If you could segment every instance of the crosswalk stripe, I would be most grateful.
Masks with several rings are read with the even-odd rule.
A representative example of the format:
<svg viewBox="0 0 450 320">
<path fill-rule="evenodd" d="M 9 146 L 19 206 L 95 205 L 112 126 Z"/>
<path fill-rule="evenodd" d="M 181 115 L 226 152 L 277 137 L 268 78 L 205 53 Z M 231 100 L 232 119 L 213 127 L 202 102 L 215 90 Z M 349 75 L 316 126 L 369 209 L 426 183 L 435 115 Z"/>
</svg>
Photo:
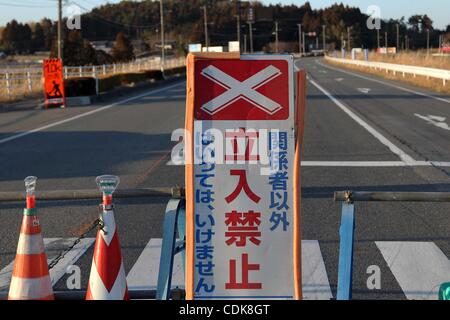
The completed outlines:
<svg viewBox="0 0 450 320">
<path fill-rule="evenodd" d="M 395 242 L 379 241 L 375 243 L 407 299 L 414 300 L 434 300 L 438 298 L 439 287 L 442 283 L 450 281 L 450 261 L 434 242 Z M 302 265 L 303 299 L 308 300 L 329 300 L 333 297 L 319 242 L 315 240 L 302 240 Z M 127 279 L 129 290 L 156 290 L 162 243 L 162 238 L 151 238 L 147 244 L 128 274 Z M 55 267 L 49 270 L 53 286 L 64 276 L 68 266 L 75 264 L 95 242 L 95 238 L 85 238 L 66 254 Z M 57 254 L 72 244 L 75 238 L 43 238 L 49 263 Z M 184 273 L 180 254 L 175 256 L 172 283 L 172 287 L 184 288 Z M 0 271 L 0 292 L 8 291 L 14 262 L 14 260 Z"/>
<path fill-rule="evenodd" d="M 162 239 L 158 238 L 152 238 L 147 244 L 136 262 L 130 271 L 127 276 L 127 281 L 129 289 L 133 290 L 156 290 L 159 270 L 159 264 L 161 253 Z M 172 277 L 172 288 L 178 287 L 179 288 L 184 288 L 184 274 L 182 264 L 181 255 L 177 254 L 174 259 L 174 263 Z"/>
<path fill-rule="evenodd" d="M 53 286 L 64 276 L 67 267 L 75 263 L 89 248 L 93 244 L 95 240 L 94 238 L 84 238 L 69 251 L 59 262 L 55 267 L 49 270 Z M 77 238 L 44 238 L 44 243 L 48 261 L 49 263 L 63 250 L 69 247 Z M 14 260 L 0 271 L 0 291 L 8 291 L 14 264 Z"/>
<path fill-rule="evenodd" d="M 442 283 L 450 281 L 450 262 L 444 253 L 432 242 L 385 242 L 381 241 L 376 244 L 408 300 L 437 300 L 439 288 Z"/>
<path fill-rule="evenodd" d="M 324 262 L 319 243 L 317 240 L 302 240 L 302 276 L 303 298 L 305 300 L 329 300 L 333 298 Z"/>
<path fill-rule="evenodd" d="M 304 297 L 305 300 L 330 300 L 332 295 L 323 259 L 318 241 L 302 241 L 302 274 Z M 159 267 L 160 254 L 162 243 L 162 239 L 151 239 L 132 268 L 127 277 L 128 285 L 130 289 L 141 290 L 156 289 Z M 184 274 L 182 266 L 181 255 L 175 255 L 173 274 L 172 277 L 172 287 L 184 288 Z"/>
</svg>

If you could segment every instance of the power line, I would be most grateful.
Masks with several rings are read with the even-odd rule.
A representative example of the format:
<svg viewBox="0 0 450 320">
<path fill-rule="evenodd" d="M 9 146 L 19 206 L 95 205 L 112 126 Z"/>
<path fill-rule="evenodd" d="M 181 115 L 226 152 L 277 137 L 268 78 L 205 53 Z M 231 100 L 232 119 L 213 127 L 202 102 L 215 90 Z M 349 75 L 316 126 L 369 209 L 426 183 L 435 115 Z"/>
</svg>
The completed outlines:
<svg viewBox="0 0 450 320">
<path fill-rule="evenodd" d="M 151 25 L 135 25 L 122 23 L 113 21 L 105 18 L 101 15 L 91 10 L 84 7 L 78 3 L 73 1 L 72 2 L 72 3 L 78 6 L 82 9 L 83 9 L 86 14 L 89 14 L 97 17 L 97 20 L 116 25 L 129 28 L 142 29 L 153 29 L 159 27 L 160 24 L 158 23 Z M 94 19 L 96 19 L 93 17 L 89 17 Z"/>
<path fill-rule="evenodd" d="M 12 7 L 29 8 L 53 8 L 53 5 L 38 5 L 24 4 L 10 3 L 6 3 L 0 2 L 0 6 Z"/>
</svg>

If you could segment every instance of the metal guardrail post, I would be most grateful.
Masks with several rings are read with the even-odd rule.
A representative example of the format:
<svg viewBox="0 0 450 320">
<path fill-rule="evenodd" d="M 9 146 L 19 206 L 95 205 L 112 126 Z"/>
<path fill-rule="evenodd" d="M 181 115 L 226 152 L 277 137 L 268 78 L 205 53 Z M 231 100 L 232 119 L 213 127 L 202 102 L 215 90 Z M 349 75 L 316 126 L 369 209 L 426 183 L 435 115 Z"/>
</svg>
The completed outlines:
<svg viewBox="0 0 450 320">
<path fill-rule="evenodd" d="M 353 245 L 355 225 L 354 210 L 354 205 L 351 196 L 351 192 L 348 192 L 346 201 L 342 205 L 342 209 L 341 224 L 339 232 L 340 236 L 339 257 L 338 277 L 337 300 L 350 300 L 352 296 L 352 282 L 353 260 Z"/>
<path fill-rule="evenodd" d="M 171 288 L 173 264 L 175 255 L 183 249 L 176 249 L 181 245 L 176 243 L 177 222 L 179 217 L 181 207 L 184 205 L 184 200 L 178 199 L 171 199 L 166 208 L 163 227 L 163 236 L 159 269 L 158 278 L 156 298 L 158 300 L 168 300 L 171 295 Z"/>
<path fill-rule="evenodd" d="M 11 95 L 11 86 L 9 73 L 7 73 L 5 74 L 6 84 L 6 88 L 8 99 Z"/>
<path fill-rule="evenodd" d="M 32 92 L 32 82 L 31 73 L 29 72 L 27 72 L 27 77 L 28 91 L 31 92 Z"/>
</svg>

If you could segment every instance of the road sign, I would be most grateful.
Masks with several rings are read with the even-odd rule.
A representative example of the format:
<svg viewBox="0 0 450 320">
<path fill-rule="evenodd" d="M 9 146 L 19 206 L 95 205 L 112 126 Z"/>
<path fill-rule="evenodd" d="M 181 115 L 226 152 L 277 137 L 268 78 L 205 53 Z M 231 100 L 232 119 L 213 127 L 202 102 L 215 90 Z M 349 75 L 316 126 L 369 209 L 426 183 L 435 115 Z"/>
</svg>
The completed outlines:
<svg viewBox="0 0 450 320">
<path fill-rule="evenodd" d="M 230 53 L 226 54 L 189 54 L 187 65 L 188 78 L 186 120 L 187 137 L 186 146 L 186 299 L 288 299 L 301 298 L 299 196 L 299 178 L 300 146 L 303 130 L 303 103 L 296 104 L 293 57 L 289 55 L 242 55 Z M 296 97 L 298 102 L 304 101 L 304 92 Z M 304 85 L 305 81 L 303 76 L 297 83 Z"/>
<path fill-rule="evenodd" d="M 229 41 L 228 44 L 228 52 L 240 52 L 240 42 L 238 41 Z"/>
<path fill-rule="evenodd" d="M 189 44 L 188 49 L 188 50 L 190 53 L 197 52 L 202 52 L 202 44 Z"/>
<path fill-rule="evenodd" d="M 253 60 L 200 60 L 196 65 L 195 82 L 199 92 L 195 97 L 195 112 L 198 120 L 287 120 L 289 115 L 289 63 L 285 60 Z"/>
<path fill-rule="evenodd" d="M 64 88 L 63 65 L 61 59 L 48 59 L 44 61 L 44 84 L 45 102 L 45 106 L 48 107 L 52 105 L 65 106 L 65 93 Z"/>
</svg>

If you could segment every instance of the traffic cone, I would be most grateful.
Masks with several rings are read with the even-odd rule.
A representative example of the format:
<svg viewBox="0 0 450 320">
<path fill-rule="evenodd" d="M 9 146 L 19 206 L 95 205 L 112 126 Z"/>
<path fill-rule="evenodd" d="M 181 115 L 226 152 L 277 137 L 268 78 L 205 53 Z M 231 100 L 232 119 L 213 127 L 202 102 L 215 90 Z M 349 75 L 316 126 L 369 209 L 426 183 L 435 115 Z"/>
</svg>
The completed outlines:
<svg viewBox="0 0 450 320">
<path fill-rule="evenodd" d="M 39 219 L 36 215 L 35 198 L 34 193 L 37 177 L 26 177 L 25 184 L 27 189 L 26 206 L 24 210 L 22 223 L 16 257 L 14 264 L 8 299 L 11 300 L 54 300 L 52 286 L 48 268 L 47 257 L 45 253 L 44 246 Z"/>
<path fill-rule="evenodd" d="M 112 195 L 119 182 L 119 178 L 114 176 L 102 176 L 97 178 L 97 183 L 103 193 L 103 202 L 100 206 L 102 209 L 100 216 L 103 227 L 97 233 L 93 259 L 86 298 L 86 300 L 129 300 L 128 291 L 117 230 L 114 217 L 112 201 Z"/>
</svg>

